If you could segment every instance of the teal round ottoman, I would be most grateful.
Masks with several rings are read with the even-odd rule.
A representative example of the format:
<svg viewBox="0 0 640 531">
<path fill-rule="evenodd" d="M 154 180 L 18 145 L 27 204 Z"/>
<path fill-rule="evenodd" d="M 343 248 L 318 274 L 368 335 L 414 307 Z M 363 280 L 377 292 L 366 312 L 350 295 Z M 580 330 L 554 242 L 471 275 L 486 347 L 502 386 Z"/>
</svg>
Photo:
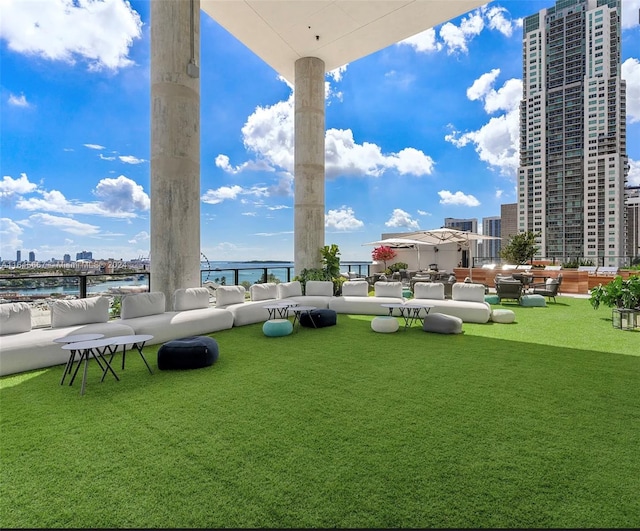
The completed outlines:
<svg viewBox="0 0 640 531">
<path fill-rule="evenodd" d="M 524 294 L 520 299 L 520 306 L 525 307 L 546 307 L 546 302 L 543 296 L 538 294 Z"/>
<path fill-rule="evenodd" d="M 485 295 L 484 299 L 486 303 L 491 304 L 498 304 L 500 303 L 500 299 L 497 294 L 493 294 L 491 295 Z"/>
<path fill-rule="evenodd" d="M 491 311 L 491 321 L 497 323 L 509 324 L 515 322 L 515 314 L 512 310 L 504 309 L 496 309 Z"/>
<path fill-rule="evenodd" d="M 399 329 L 399 325 L 397 317 L 387 316 L 376 316 L 371 322 L 371 327 L 374 332 L 383 333 L 391 333 L 395 332 Z"/>
<path fill-rule="evenodd" d="M 270 337 L 280 337 L 285 336 L 291 334 L 293 330 L 293 326 L 291 322 L 287 319 L 274 319 L 266 321 L 263 325 L 263 332 L 265 336 Z"/>
</svg>

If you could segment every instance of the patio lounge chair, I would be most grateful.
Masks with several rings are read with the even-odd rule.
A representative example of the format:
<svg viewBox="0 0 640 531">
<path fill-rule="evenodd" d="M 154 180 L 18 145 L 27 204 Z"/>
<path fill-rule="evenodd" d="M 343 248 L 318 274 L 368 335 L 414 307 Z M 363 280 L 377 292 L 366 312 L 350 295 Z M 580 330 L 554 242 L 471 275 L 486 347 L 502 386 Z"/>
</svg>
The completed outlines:
<svg viewBox="0 0 640 531">
<path fill-rule="evenodd" d="M 529 287 L 532 289 L 533 294 L 543 295 L 543 296 L 547 297 L 550 302 L 551 298 L 555 304 L 556 300 L 555 298 L 558 293 L 560 286 L 562 282 L 562 275 L 559 275 L 558 278 L 551 278 L 547 279 L 545 283 L 534 284 Z"/>
<path fill-rule="evenodd" d="M 496 285 L 496 293 L 501 303 L 503 299 L 513 299 L 519 302 L 522 295 L 523 286 L 520 280 L 504 278 L 496 278 L 495 287 Z"/>
</svg>

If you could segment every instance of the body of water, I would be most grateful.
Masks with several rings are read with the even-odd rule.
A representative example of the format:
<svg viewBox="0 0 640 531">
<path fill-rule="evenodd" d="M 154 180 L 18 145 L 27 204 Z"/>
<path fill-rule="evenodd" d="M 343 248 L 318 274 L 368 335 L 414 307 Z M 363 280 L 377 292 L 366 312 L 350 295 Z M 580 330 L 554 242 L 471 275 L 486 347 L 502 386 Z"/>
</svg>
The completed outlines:
<svg viewBox="0 0 640 531">
<path fill-rule="evenodd" d="M 245 283 L 251 284 L 265 281 L 265 268 L 266 270 L 266 281 L 285 282 L 294 278 L 294 264 L 290 262 L 250 262 L 210 261 L 201 263 L 201 276 L 202 282 L 210 281 L 220 284 L 232 285 L 236 282 L 235 275 L 238 269 L 238 276 L 237 283 L 241 285 Z M 3 292 L 16 293 L 20 296 L 42 298 L 52 294 L 79 295 L 79 289 L 77 285 L 63 285 L 28 288 L 12 288 L 0 289 L 0 298 Z M 147 286 L 146 281 L 135 278 L 130 280 L 117 279 L 86 286 L 88 294 L 107 293 L 110 288 Z M 341 272 L 345 273 L 350 270 L 364 275 L 368 273 L 368 262 L 345 262 L 341 267 Z"/>
</svg>

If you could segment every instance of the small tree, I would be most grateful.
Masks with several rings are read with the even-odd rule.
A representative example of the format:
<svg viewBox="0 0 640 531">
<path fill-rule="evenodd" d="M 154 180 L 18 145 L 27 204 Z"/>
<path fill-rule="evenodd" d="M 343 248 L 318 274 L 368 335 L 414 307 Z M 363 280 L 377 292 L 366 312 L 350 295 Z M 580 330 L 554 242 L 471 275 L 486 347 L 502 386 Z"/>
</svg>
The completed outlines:
<svg viewBox="0 0 640 531">
<path fill-rule="evenodd" d="M 378 261 L 383 261 L 385 271 L 387 268 L 387 260 L 391 260 L 395 258 L 397 254 L 395 250 L 390 247 L 386 246 L 381 246 L 376 248 L 372 252 L 372 256 L 373 260 Z"/>
<path fill-rule="evenodd" d="M 538 252 L 539 248 L 536 244 L 535 239 L 537 234 L 531 231 L 520 233 L 512 236 L 508 243 L 503 247 L 500 253 L 501 257 L 510 263 L 518 265 L 526 263 L 528 261 L 532 261 L 535 254 Z"/>
</svg>

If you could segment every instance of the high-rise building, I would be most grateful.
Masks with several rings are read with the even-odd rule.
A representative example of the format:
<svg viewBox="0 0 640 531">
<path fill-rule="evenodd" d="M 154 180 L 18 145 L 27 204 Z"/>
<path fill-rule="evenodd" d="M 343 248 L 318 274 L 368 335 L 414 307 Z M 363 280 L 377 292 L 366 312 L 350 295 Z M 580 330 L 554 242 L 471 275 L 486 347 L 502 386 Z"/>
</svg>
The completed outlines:
<svg viewBox="0 0 640 531">
<path fill-rule="evenodd" d="M 28 256 L 29 258 L 29 262 L 35 262 L 35 253 L 34 251 L 30 251 Z"/>
<path fill-rule="evenodd" d="M 518 203 L 511 203 L 509 204 L 501 204 L 501 211 L 501 245 L 506 245 L 509 241 L 510 238 L 518 233 Z"/>
<path fill-rule="evenodd" d="M 63 258 L 63 262 L 65 263 L 69 263 L 71 260 L 71 258 L 69 254 L 64 254 Z"/>
<path fill-rule="evenodd" d="M 480 246 L 478 246 L 478 250 L 481 257 L 492 259 L 498 259 L 501 247 L 501 240 L 497 239 L 495 240 L 483 240 Z M 501 219 L 498 215 L 493 217 L 486 217 L 482 219 L 482 228 L 483 226 L 482 234 L 489 236 L 501 237 Z"/>
<path fill-rule="evenodd" d="M 444 218 L 444 227 L 452 228 L 463 231 L 467 231 L 477 233 L 477 218 L 470 218 L 466 219 L 456 218 Z M 473 264 L 474 257 L 478 257 L 477 241 L 469 241 L 469 250 L 465 249 L 460 250 L 462 254 L 461 261 L 461 267 L 469 267 L 470 263 Z"/>
<path fill-rule="evenodd" d="M 625 254 L 624 187 L 627 170 L 626 135 L 626 86 L 621 76 L 620 0 L 557 0 L 555 6 L 525 18 L 523 25 L 523 97 L 520 108 L 520 164 L 518 176 L 518 228 L 520 232 L 531 231 L 538 233 L 539 255 L 546 258 L 586 258 L 603 265 L 619 265 Z"/>
<path fill-rule="evenodd" d="M 16 262 L 19 263 L 21 262 L 21 250 L 17 250 L 16 255 Z"/>
<path fill-rule="evenodd" d="M 640 186 L 627 187 L 626 212 L 627 240 L 626 245 L 627 255 L 632 259 L 640 259 Z"/>
<path fill-rule="evenodd" d="M 81 251 L 83 252 L 76 253 L 76 260 L 93 260 L 92 256 L 92 252 L 86 251 Z"/>
</svg>

